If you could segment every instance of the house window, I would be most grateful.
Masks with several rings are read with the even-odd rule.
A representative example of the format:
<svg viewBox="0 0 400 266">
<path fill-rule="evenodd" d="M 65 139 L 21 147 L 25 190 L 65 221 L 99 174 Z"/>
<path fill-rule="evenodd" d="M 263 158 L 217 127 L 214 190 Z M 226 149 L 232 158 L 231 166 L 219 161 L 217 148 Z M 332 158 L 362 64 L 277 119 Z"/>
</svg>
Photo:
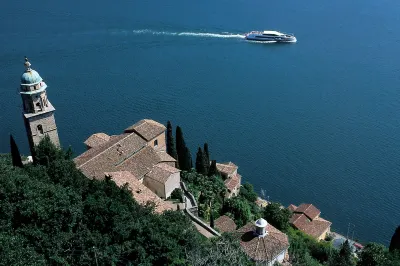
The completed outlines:
<svg viewBox="0 0 400 266">
<path fill-rule="evenodd" d="M 43 133 L 43 129 L 42 125 L 39 124 L 37 127 L 38 132 L 41 136 Z"/>
<path fill-rule="evenodd" d="M 158 139 L 154 140 L 154 147 L 157 147 L 158 145 L 158 140 L 156 140 Z"/>
</svg>

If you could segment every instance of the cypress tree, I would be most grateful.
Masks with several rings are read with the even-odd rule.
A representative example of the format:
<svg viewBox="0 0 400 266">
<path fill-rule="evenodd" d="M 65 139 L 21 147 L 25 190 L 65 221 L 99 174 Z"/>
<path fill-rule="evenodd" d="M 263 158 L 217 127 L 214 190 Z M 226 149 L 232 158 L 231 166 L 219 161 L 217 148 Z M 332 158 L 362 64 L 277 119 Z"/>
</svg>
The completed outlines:
<svg viewBox="0 0 400 266">
<path fill-rule="evenodd" d="M 212 160 L 211 163 L 210 168 L 208 174 L 208 176 L 214 176 L 212 175 L 219 176 L 220 176 L 220 174 L 217 168 L 216 164 L 216 160 Z"/>
<path fill-rule="evenodd" d="M 202 151 L 200 147 L 199 146 L 198 151 L 196 157 L 196 171 L 200 174 L 207 175 L 207 172 L 204 163 L 204 157 L 205 157 L 203 152 Z"/>
<path fill-rule="evenodd" d="M 10 133 L 10 146 L 11 150 L 12 162 L 14 167 L 23 167 L 22 161 L 18 147 L 12 135 Z"/>
<path fill-rule="evenodd" d="M 346 262 L 351 262 L 352 257 L 352 253 L 349 242 L 347 239 L 343 244 L 340 250 L 339 254 L 345 261 Z"/>
<path fill-rule="evenodd" d="M 210 166 L 210 157 L 208 147 L 208 143 L 204 143 L 204 155 L 205 159 L 204 157 L 205 162 L 204 163 L 206 167 L 207 173 L 208 173 Z"/>
<path fill-rule="evenodd" d="M 178 158 L 177 151 L 175 146 L 175 142 L 172 131 L 172 126 L 169 120 L 167 123 L 167 145 L 166 150 L 167 148 L 167 153 L 172 157 L 177 160 Z"/>
<path fill-rule="evenodd" d="M 210 204 L 210 227 L 214 228 L 214 215 L 213 210 L 211 205 L 211 201 Z"/>
<path fill-rule="evenodd" d="M 185 153 L 184 158 L 185 164 L 183 168 L 180 169 L 188 171 L 191 170 L 193 168 L 192 157 L 190 151 L 186 146 L 185 149 Z"/>
<path fill-rule="evenodd" d="M 392 252 L 396 250 L 400 250 L 400 226 L 398 226 L 395 231 L 395 232 L 392 237 L 391 240 L 389 248 L 389 251 Z"/>
<path fill-rule="evenodd" d="M 176 147 L 179 163 L 180 166 L 183 171 L 184 165 L 186 165 L 185 160 L 185 151 L 186 145 L 184 140 L 182 131 L 180 127 L 178 125 L 176 128 Z"/>
</svg>

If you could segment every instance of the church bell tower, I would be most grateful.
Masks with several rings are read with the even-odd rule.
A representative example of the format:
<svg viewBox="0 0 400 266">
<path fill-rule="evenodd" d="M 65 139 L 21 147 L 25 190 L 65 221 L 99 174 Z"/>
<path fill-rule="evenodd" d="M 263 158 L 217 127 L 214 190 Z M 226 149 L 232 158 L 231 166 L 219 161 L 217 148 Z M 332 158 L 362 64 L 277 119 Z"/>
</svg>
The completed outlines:
<svg viewBox="0 0 400 266">
<path fill-rule="evenodd" d="M 25 71 L 21 77 L 20 93 L 23 105 L 23 114 L 24 122 L 29 142 L 31 153 L 32 155 L 34 152 L 34 146 L 38 145 L 40 141 L 44 136 L 48 135 L 50 139 L 56 146 L 60 146 L 56 123 L 54 116 L 55 109 L 47 98 L 47 85 L 35 70 L 31 69 L 31 64 L 25 56 Z"/>
</svg>

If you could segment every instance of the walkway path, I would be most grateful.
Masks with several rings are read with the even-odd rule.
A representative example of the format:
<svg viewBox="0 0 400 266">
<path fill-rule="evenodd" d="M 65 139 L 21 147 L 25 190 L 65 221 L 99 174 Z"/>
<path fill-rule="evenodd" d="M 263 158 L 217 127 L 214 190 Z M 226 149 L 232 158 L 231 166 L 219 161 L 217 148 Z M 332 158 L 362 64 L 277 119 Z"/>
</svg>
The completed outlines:
<svg viewBox="0 0 400 266">
<path fill-rule="evenodd" d="M 216 236 L 212 234 L 197 223 L 193 221 L 192 222 L 195 226 L 198 231 L 204 236 L 208 238 L 210 238 Z"/>
<path fill-rule="evenodd" d="M 199 232 L 206 237 L 209 238 L 213 236 L 220 236 L 222 235 L 209 226 L 206 222 L 202 221 L 198 216 L 197 218 L 197 204 L 195 199 L 193 195 L 187 190 L 186 186 L 182 181 L 181 184 L 181 188 L 183 192 L 183 194 L 185 205 L 185 210 L 184 210 L 191 220 Z"/>
</svg>

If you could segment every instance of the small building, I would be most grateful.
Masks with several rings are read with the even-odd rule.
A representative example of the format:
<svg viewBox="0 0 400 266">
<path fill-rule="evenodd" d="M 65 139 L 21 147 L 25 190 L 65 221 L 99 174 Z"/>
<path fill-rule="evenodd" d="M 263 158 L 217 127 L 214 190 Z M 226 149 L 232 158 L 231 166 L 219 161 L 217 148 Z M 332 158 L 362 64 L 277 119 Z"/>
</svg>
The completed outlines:
<svg viewBox="0 0 400 266">
<path fill-rule="evenodd" d="M 224 183 L 228 191 L 226 197 L 230 198 L 239 194 L 241 183 L 241 176 L 238 172 L 238 166 L 231 162 L 226 162 L 228 163 L 216 163 L 217 168 L 221 175 L 224 181 Z"/>
<path fill-rule="evenodd" d="M 180 182 L 180 170 L 165 163 L 159 163 L 152 168 L 151 171 L 146 174 L 144 178 L 143 183 L 145 185 L 155 193 L 162 198 L 169 198 L 173 190 L 177 188 L 177 186 Z"/>
<path fill-rule="evenodd" d="M 264 208 L 268 205 L 268 201 L 263 199 L 259 197 L 258 196 L 256 202 L 255 200 L 256 205 L 262 208 Z"/>
<path fill-rule="evenodd" d="M 176 160 L 166 153 L 165 134 L 166 127 L 158 122 L 147 119 L 143 119 L 124 130 L 123 134 L 110 136 L 104 133 L 97 133 L 90 136 L 85 142 L 87 151 L 75 158 L 74 161 L 77 167 L 89 178 L 103 179 L 105 172 L 116 172 L 127 171 L 141 183 L 161 198 L 165 199 L 169 197 L 174 189 L 180 187 L 180 170 L 175 168 Z"/>
<path fill-rule="evenodd" d="M 236 231 L 236 233 L 240 239 L 240 244 L 245 253 L 254 261 L 258 264 L 272 266 L 276 262 L 283 263 L 289 260 L 288 254 L 289 242 L 287 235 L 271 225 L 264 219 L 260 218 L 254 224 L 250 222 Z"/>
<path fill-rule="evenodd" d="M 156 214 L 157 213 L 161 213 L 166 210 L 175 210 L 174 205 L 170 202 L 163 200 L 148 188 L 140 182 L 130 172 L 126 171 L 120 171 L 116 172 L 107 173 L 106 171 L 105 175 L 111 178 L 117 185 L 121 187 L 127 184 L 129 189 L 131 192 L 134 199 L 141 205 L 145 205 L 149 203 L 154 204 Z"/>
<path fill-rule="evenodd" d="M 229 217 L 225 215 L 224 215 L 222 216 L 221 216 L 214 221 L 214 227 L 220 231 L 221 233 L 228 232 L 233 232 L 235 231 L 237 226 L 233 220 Z"/>
<path fill-rule="evenodd" d="M 293 214 L 290 220 L 290 224 L 295 228 L 302 231 L 318 240 L 323 240 L 330 232 L 330 227 L 332 223 L 320 217 L 320 210 L 315 207 L 314 205 L 310 204 L 302 204 L 298 206 L 298 207 L 292 204 L 287 208 L 294 213 Z"/>
</svg>

